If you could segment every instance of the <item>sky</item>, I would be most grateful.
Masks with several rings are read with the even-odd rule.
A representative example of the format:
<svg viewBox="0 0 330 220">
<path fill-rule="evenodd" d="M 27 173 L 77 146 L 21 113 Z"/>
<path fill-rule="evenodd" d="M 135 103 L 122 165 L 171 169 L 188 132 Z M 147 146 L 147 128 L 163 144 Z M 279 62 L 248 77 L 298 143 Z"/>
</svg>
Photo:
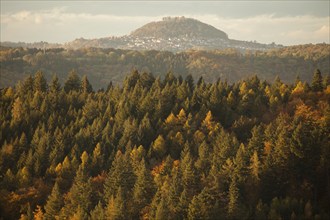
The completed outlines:
<svg viewBox="0 0 330 220">
<path fill-rule="evenodd" d="M 71 41 L 77 38 L 91 39 L 112 36 L 119 36 L 128 35 L 134 30 L 149 22 L 158 21 L 167 16 L 183 16 L 196 19 L 213 26 L 227 33 L 230 39 L 254 41 L 261 43 L 270 43 L 274 42 L 278 44 L 291 45 L 313 43 L 330 43 L 330 25 L 329 0 L 319 1 L 213 1 L 76 1 L 18 1 L 14 0 L 10 1 L 1 0 L 1 18 L 0 22 L 1 34 L 0 41 L 27 42 L 35 42 L 44 41 L 52 43 L 62 43 Z"/>
</svg>

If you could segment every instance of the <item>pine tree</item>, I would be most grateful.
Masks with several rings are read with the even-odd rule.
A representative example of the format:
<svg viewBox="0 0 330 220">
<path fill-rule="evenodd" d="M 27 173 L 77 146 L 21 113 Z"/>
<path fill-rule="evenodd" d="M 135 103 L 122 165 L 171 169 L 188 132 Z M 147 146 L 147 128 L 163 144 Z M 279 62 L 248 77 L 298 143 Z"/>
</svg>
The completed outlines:
<svg viewBox="0 0 330 220">
<path fill-rule="evenodd" d="M 188 198 L 190 198 L 190 200 L 198 189 L 198 180 L 195 168 L 193 165 L 193 159 L 190 152 L 188 145 L 185 145 L 185 147 L 181 154 L 181 162 L 180 167 L 182 175 L 182 179 L 183 189 L 185 189 L 187 192 Z"/>
<path fill-rule="evenodd" d="M 92 86 L 89 81 L 86 75 L 84 75 L 81 81 L 81 86 L 82 92 L 88 94 L 86 93 L 91 93 L 93 90 Z"/>
<path fill-rule="evenodd" d="M 215 198 L 213 194 L 208 187 L 206 187 L 197 195 L 195 195 L 189 205 L 188 212 L 188 219 L 212 219 L 215 217 L 212 212 L 216 206 L 217 208 Z M 216 216 L 216 218 L 220 218 L 220 216 Z"/>
<path fill-rule="evenodd" d="M 157 207 L 156 212 L 155 219 L 164 220 L 168 219 L 168 212 L 169 214 L 168 205 L 167 205 L 165 200 L 162 196 L 161 199 Z"/>
<path fill-rule="evenodd" d="M 91 211 L 90 215 L 90 219 L 93 220 L 105 220 L 107 219 L 105 213 L 105 211 L 101 202 L 99 201 L 98 205 Z"/>
<path fill-rule="evenodd" d="M 44 214 L 42 210 L 41 206 L 37 205 L 37 207 L 35 211 L 33 212 L 34 216 L 34 220 L 43 220 L 44 218 Z"/>
<path fill-rule="evenodd" d="M 322 91 L 323 89 L 323 82 L 322 75 L 319 69 L 316 69 L 314 73 L 312 81 L 312 85 L 311 86 L 313 91 L 315 92 Z"/>
<path fill-rule="evenodd" d="M 183 188 L 182 183 L 182 175 L 180 171 L 181 170 L 176 167 L 175 167 L 171 170 L 172 178 L 169 187 L 168 198 L 169 208 L 171 212 L 174 216 L 178 216 L 179 212 L 179 205 L 181 193 Z"/>
<path fill-rule="evenodd" d="M 136 178 L 131 164 L 129 155 L 127 154 L 123 155 L 120 151 L 118 151 L 112 164 L 111 168 L 105 181 L 104 190 L 104 199 L 107 203 L 111 197 L 111 196 L 115 195 L 120 186 L 125 196 L 130 194 L 133 188 L 135 181 Z"/>
<path fill-rule="evenodd" d="M 143 208 L 150 203 L 151 200 L 153 196 L 154 190 L 154 183 L 149 171 L 146 168 L 145 163 L 143 158 L 138 168 L 137 175 L 137 179 L 134 186 L 133 190 L 133 194 L 134 208 L 136 211 L 136 215 Z"/>
<path fill-rule="evenodd" d="M 207 141 L 203 141 L 203 143 L 199 146 L 198 151 L 198 159 L 195 164 L 196 167 L 200 172 L 205 174 L 206 175 L 207 175 L 209 170 L 210 170 L 210 154 L 211 154 L 209 145 L 205 142 Z"/>
<path fill-rule="evenodd" d="M 18 87 L 18 91 L 17 92 L 20 98 L 21 97 L 26 97 L 32 94 L 33 94 L 34 90 L 33 91 L 34 87 L 34 80 L 32 76 L 33 75 L 29 75 L 23 82 L 24 83 L 19 83 L 17 87 Z"/>
<path fill-rule="evenodd" d="M 260 179 L 259 177 L 261 165 L 258 157 L 258 154 L 255 150 L 250 160 L 251 164 L 250 162 L 250 166 L 249 169 L 250 167 L 252 177 L 257 181 Z"/>
<path fill-rule="evenodd" d="M 60 92 L 61 88 L 61 84 L 60 86 L 59 80 L 57 76 L 58 75 L 53 75 L 49 88 L 50 93 L 54 94 L 58 94 L 56 93 Z"/>
<path fill-rule="evenodd" d="M 67 91 L 67 93 L 71 91 L 79 91 L 81 87 L 81 81 L 79 77 L 75 71 L 74 70 L 70 72 L 66 81 L 65 80 L 64 89 L 66 93 Z"/>
<path fill-rule="evenodd" d="M 162 135 L 161 136 L 160 134 L 154 142 L 152 146 L 152 149 L 154 153 L 157 158 L 162 158 L 165 154 L 167 150 L 166 144 L 164 139 Z"/>
<path fill-rule="evenodd" d="M 252 156 L 253 152 L 255 151 L 260 155 L 263 149 L 264 145 L 264 139 L 263 130 L 262 126 L 256 126 L 252 129 L 251 134 L 252 132 L 252 136 L 249 140 L 249 142 L 247 146 L 248 154 L 249 157 Z"/>
<path fill-rule="evenodd" d="M 190 204 L 189 205 L 188 212 L 188 216 L 187 216 L 189 220 L 194 220 L 205 219 L 202 217 L 204 217 L 201 212 L 202 207 L 200 206 L 202 205 L 199 200 L 198 196 L 194 196 Z"/>
<path fill-rule="evenodd" d="M 85 213 L 89 213 L 91 209 L 92 203 L 92 191 L 91 180 L 88 178 L 83 166 L 81 165 L 80 165 L 75 178 L 72 186 L 70 189 L 69 193 L 70 197 L 66 200 L 65 205 L 63 211 L 65 216 L 72 216 L 74 213 L 82 211 Z"/>
<path fill-rule="evenodd" d="M 59 214 L 59 212 L 61 209 L 63 205 L 63 199 L 58 185 L 56 181 L 55 183 L 51 193 L 48 198 L 45 207 L 45 213 L 44 218 L 48 220 L 49 219 L 56 219 Z"/>
<path fill-rule="evenodd" d="M 34 91 L 42 92 L 46 92 L 48 87 L 46 79 L 44 77 L 43 73 L 40 71 L 39 71 L 35 74 L 34 81 Z"/>
<path fill-rule="evenodd" d="M 121 187 L 119 187 L 115 197 L 112 195 L 109 200 L 106 209 L 106 215 L 107 219 L 115 220 L 120 219 L 125 219 L 125 207 L 123 193 Z"/>
<path fill-rule="evenodd" d="M 17 97 L 14 102 L 12 108 L 12 116 L 13 120 L 18 122 L 22 120 L 23 118 L 24 111 L 23 108 L 23 103 L 20 98 L 21 97 Z"/>
<path fill-rule="evenodd" d="M 92 170 L 92 174 L 95 174 L 92 176 L 94 176 L 101 171 L 104 166 L 104 155 L 102 151 L 101 144 L 99 143 L 98 142 L 93 151 L 93 152 L 91 164 Z"/>
<path fill-rule="evenodd" d="M 232 218 L 238 213 L 236 213 L 238 210 L 238 205 L 239 191 L 237 186 L 236 177 L 233 177 L 230 184 L 229 188 L 228 197 L 228 215 L 231 219 Z"/>
<path fill-rule="evenodd" d="M 71 216 L 70 217 L 71 220 L 88 220 L 88 214 L 84 209 L 79 206 L 75 209 L 75 210 L 73 215 Z"/>
</svg>

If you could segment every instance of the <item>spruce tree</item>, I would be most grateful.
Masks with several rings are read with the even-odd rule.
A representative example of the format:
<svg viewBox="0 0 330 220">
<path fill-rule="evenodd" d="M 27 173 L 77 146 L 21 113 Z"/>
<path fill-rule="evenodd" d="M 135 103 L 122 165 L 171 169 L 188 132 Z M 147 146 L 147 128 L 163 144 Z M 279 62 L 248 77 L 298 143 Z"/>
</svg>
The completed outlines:
<svg viewBox="0 0 330 220">
<path fill-rule="evenodd" d="M 65 82 L 64 87 L 64 91 L 68 93 L 68 92 L 73 91 L 79 91 L 81 87 L 81 81 L 77 73 L 73 70 L 69 73 L 67 80 Z"/>
<path fill-rule="evenodd" d="M 318 92 L 323 90 L 323 82 L 322 75 L 319 69 L 316 69 L 313 76 L 311 87 L 314 92 Z"/>
<path fill-rule="evenodd" d="M 63 205 L 63 199 L 57 182 L 55 182 L 52 191 L 47 200 L 46 204 L 44 208 L 45 209 L 45 213 L 44 218 L 48 220 L 55 219 L 56 219 L 59 214 L 59 212 L 61 209 Z"/>
<path fill-rule="evenodd" d="M 88 94 L 86 93 L 91 93 L 93 90 L 92 86 L 89 81 L 86 75 L 84 75 L 81 81 L 81 88 L 82 92 Z"/>
<path fill-rule="evenodd" d="M 44 77 L 43 73 L 40 71 L 39 71 L 35 74 L 34 81 L 34 91 L 42 92 L 46 92 L 48 87 L 46 79 Z"/>
<path fill-rule="evenodd" d="M 107 219 L 105 213 L 105 211 L 101 202 L 99 201 L 98 205 L 96 205 L 94 209 L 90 212 L 90 219 L 93 220 L 105 220 Z"/>
<path fill-rule="evenodd" d="M 149 204 L 153 196 L 154 190 L 154 185 L 153 180 L 150 173 L 146 168 L 144 159 L 142 159 L 138 168 L 137 175 L 137 179 L 134 186 L 133 190 L 133 194 L 134 208 L 137 211 L 141 211 L 142 208 Z"/>
</svg>

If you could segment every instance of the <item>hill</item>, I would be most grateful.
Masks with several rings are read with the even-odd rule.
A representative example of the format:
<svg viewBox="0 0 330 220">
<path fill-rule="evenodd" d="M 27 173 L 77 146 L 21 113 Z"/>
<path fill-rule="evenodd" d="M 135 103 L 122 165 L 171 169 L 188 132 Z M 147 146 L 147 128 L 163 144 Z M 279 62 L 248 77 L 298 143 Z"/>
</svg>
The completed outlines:
<svg viewBox="0 0 330 220">
<path fill-rule="evenodd" d="M 219 30 L 212 26 L 201 22 L 195 19 L 182 17 L 165 17 L 162 21 L 152 22 L 145 25 L 129 34 L 134 37 L 145 38 L 143 37 L 164 38 L 164 39 L 171 38 L 201 38 L 208 39 L 212 38 L 229 39 L 226 33 L 220 30 Z"/>
<path fill-rule="evenodd" d="M 39 48 L 42 49 L 57 48 L 76 49 L 92 47 L 103 48 L 128 49 L 139 50 L 157 50 L 179 52 L 192 49 L 205 50 L 209 50 L 231 48 L 235 48 L 242 51 L 249 50 L 264 50 L 277 48 L 281 48 L 283 45 L 269 44 L 263 44 L 255 42 L 241 41 L 228 38 L 228 35 L 224 32 L 210 25 L 201 22 L 195 19 L 182 17 L 166 17 L 161 21 L 151 22 L 135 30 L 129 35 L 117 37 L 111 36 L 103 38 L 89 39 L 79 38 L 61 45 L 59 44 L 52 44 L 45 42 L 27 43 L 21 42 L 17 43 L 9 42 L 1 42 L 1 46 L 14 47 Z"/>
</svg>

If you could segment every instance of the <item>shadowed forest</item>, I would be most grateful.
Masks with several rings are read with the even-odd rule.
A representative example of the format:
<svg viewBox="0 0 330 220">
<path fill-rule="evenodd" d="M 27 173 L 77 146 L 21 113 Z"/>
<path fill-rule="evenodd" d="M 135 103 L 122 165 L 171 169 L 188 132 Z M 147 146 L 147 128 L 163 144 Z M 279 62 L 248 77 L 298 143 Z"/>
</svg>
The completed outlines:
<svg viewBox="0 0 330 220">
<path fill-rule="evenodd" d="M 45 77 L 49 82 L 55 73 L 63 85 L 67 77 L 67 73 L 75 69 L 80 76 L 86 75 L 95 89 L 105 88 L 110 81 L 115 84 L 122 84 L 126 76 L 132 69 L 136 69 L 142 72 L 152 73 L 155 77 L 160 76 L 163 80 L 167 72 L 171 72 L 177 77 L 180 75 L 184 78 L 191 74 L 196 81 L 201 75 L 206 82 L 214 82 L 220 77 L 222 81 L 227 81 L 231 83 L 257 75 L 260 80 L 274 81 L 275 77 L 279 76 L 284 83 L 293 83 L 298 75 L 302 81 L 312 82 L 312 74 L 315 69 L 320 69 L 324 73 L 330 73 L 330 44 L 307 45 L 300 45 L 265 51 L 247 51 L 243 52 L 234 49 L 212 50 L 192 50 L 176 53 L 165 51 L 147 50 L 143 51 L 131 50 L 92 48 L 85 48 L 74 50 L 61 48 L 47 49 L 40 49 L 14 48 L 0 47 L 0 63 L 1 69 L 0 88 L 14 86 L 19 80 L 23 80 L 30 75 L 40 70 L 43 71 Z"/>
<path fill-rule="evenodd" d="M 330 183 L 329 169 L 330 147 L 329 140 L 330 118 L 330 83 L 329 76 L 323 76 L 319 69 L 311 73 L 312 83 L 307 83 L 297 78 L 293 84 L 284 84 L 279 77 L 271 84 L 254 76 L 233 84 L 220 80 L 208 84 L 201 76 L 195 83 L 192 76 L 180 77 L 169 73 L 162 79 L 145 72 L 132 71 L 125 79 L 122 85 L 109 84 L 106 90 L 95 91 L 86 76 L 80 78 L 75 71 L 71 71 L 62 86 L 55 74 L 48 84 L 41 70 L 13 86 L 1 89 L 0 102 L 0 172 L 0 211 L 2 219 L 203 219 L 329 219 Z"/>
</svg>

